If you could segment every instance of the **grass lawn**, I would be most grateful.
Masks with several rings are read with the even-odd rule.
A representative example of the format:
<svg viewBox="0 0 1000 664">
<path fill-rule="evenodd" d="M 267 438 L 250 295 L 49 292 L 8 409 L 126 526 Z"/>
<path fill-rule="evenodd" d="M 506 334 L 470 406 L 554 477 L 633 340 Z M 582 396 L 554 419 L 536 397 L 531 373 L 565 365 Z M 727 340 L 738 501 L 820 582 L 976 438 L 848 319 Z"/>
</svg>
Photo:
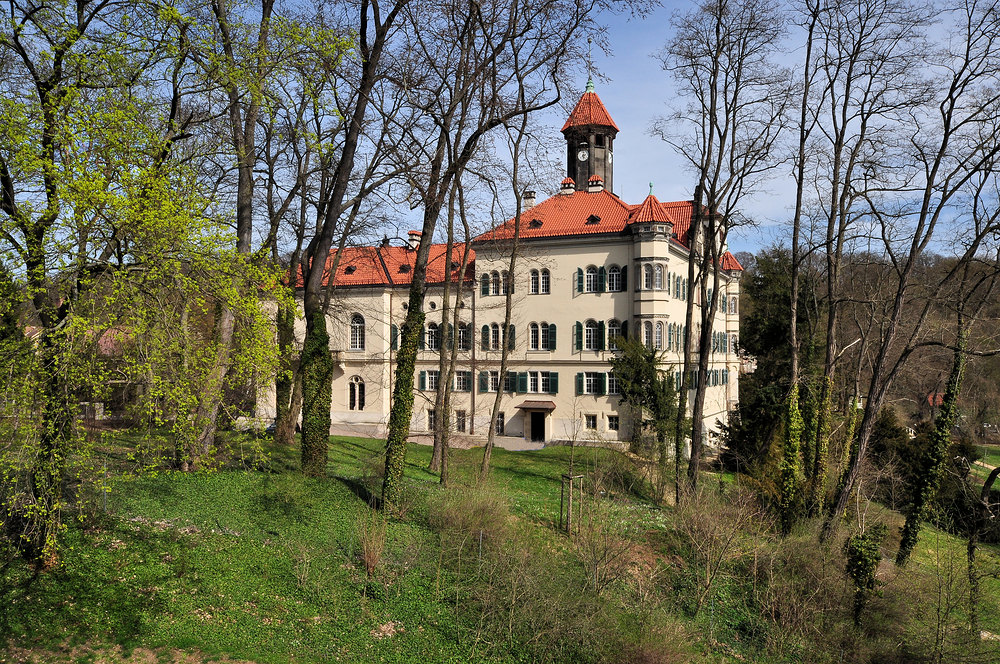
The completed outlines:
<svg viewBox="0 0 1000 664">
<path fill-rule="evenodd" d="M 0 661 L 125 661 L 101 658 L 117 645 L 167 662 L 173 652 L 196 653 L 187 662 L 233 659 L 255 662 L 429 662 L 634 661 L 634 655 L 584 650 L 586 632 L 560 651 L 542 650 L 528 639 L 483 626 L 485 618 L 469 608 L 489 604 L 489 598 L 467 601 L 476 592 L 453 566 L 441 565 L 446 555 L 467 551 L 430 526 L 429 504 L 448 495 L 426 469 L 431 448 L 413 445 L 407 449 L 405 513 L 387 522 L 385 554 L 370 580 L 361 561 L 359 536 L 373 515 L 368 505 L 372 473 L 379 469 L 382 440 L 332 437 L 327 479 L 306 479 L 297 473 L 299 449 L 270 449 L 266 467 L 253 471 L 224 470 L 208 474 L 167 472 L 113 479 L 106 512 L 72 519 L 66 531 L 62 566 L 25 584 L 27 568 L 16 565 L 0 573 L 0 636 L 8 639 L 12 655 L 0 654 Z M 582 586 L 582 573 L 570 539 L 558 532 L 560 476 L 570 469 L 609 478 L 608 487 L 621 487 L 625 473 L 620 456 L 603 449 L 552 447 L 533 452 L 493 451 L 493 495 L 509 509 L 509 532 L 531 543 L 533 563 L 551 571 L 548 590 Z M 748 630 L 769 630 L 738 593 L 745 584 L 738 575 L 721 584 L 696 619 L 687 618 L 670 600 L 639 611 L 634 595 L 616 591 L 598 597 L 578 592 L 580 601 L 565 610 L 600 616 L 638 642 L 654 637 L 670 644 L 671 662 L 732 662 L 761 647 L 740 636 Z M 630 500 L 613 503 L 611 515 L 629 526 L 652 557 L 672 514 L 633 494 Z M 914 557 L 914 567 L 929 572 L 941 566 L 941 551 L 964 556 L 962 541 L 926 527 Z M 454 485 L 471 485 L 477 475 L 482 450 L 455 450 L 450 458 Z M 651 576 L 672 569 L 685 579 L 694 580 L 684 560 L 661 560 L 646 568 Z M 1000 634 L 1000 609 L 988 598 L 981 617 L 983 628 Z M 804 661 L 800 643 L 785 653 L 751 661 Z M 984 578 L 983 598 L 1000 597 L 1000 582 Z M 733 478 L 708 477 L 705 485 L 731 485 Z M 463 564 L 470 566 L 483 566 L 483 553 Z M 505 609 L 513 620 L 521 606 L 515 603 Z"/>
</svg>

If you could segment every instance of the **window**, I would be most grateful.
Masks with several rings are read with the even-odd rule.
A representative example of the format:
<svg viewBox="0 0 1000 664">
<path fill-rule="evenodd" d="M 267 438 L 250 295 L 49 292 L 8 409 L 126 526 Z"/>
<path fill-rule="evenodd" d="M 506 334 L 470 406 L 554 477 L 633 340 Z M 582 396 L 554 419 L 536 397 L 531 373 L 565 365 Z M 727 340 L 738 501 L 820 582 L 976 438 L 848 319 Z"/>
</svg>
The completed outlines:
<svg viewBox="0 0 1000 664">
<path fill-rule="evenodd" d="M 675 324 L 671 323 L 672 324 L 668 324 L 668 335 L 667 346 L 668 350 L 673 350 L 675 341 L 675 334 L 674 330 Z"/>
<path fill-rule="evenodd" d="M 349 382 L 349 410 L 364 410 L 365 404 L 365 384 L 363 380 L 360 376 L 353 376 Z"/>
<path fill-rule="evenodd" d="M 552 326 L 545 322 L 539 323 L 533 322 L 529 324 L 529 350 L 554 350 L 555 346 Z"/>
<path fill-rule="evenodd" d="M 500 295 L 500 273 L 494 270 L 491 274 L 491 282 L 490 295 Z"/>
<path fill-rule="evenodd" d="M 616 395 L 620 394 L 616 376 L 613 372 L 607 374 L 607 393 L 610 395 Z"/>
<path fill-rule="evenodd" d="M 643 324 L 643 342 L 647 348 L 653 349 L 653 326 L 651 322 L 648 321 Z"/>
<path fill-rule="evenodd" d="M 511 286 L 511 280 L 510 275 L 508 271 L 503 271 L 501 274 L 501 294 L 505 295 L 512 290 L 510 286 Z"/>
<path fill-rule="evenodd" d="M 598 389 L 599 383 L 599 372 L 584 372 L 584 393 L 589 394 L 596 394 L 600 391 Z"/>
<path fill-rule="evenodd" d="M 499 371 L 489 371 L 489 391 L 495 392 L 499 390 Z"/>
<path fill-rule="evenodd" d="M 653 270 L 652 265 L 646 264 L 643 269 L 643 288 L 650 291 L 653 287 Z"/>
<path fill-rule="evenodd" d="M 654 347 L 659 350 L 663 348 L 663 325 L 661 322 L 657 322 L 655 328 L 655 332 Z"/>
<path fill-rule="evenodd" d="M 426 346 L 428 350 L 440 350 L 441 339 L 440 328 L 436 323 L 430 323 L 427 328 L 426 335 Z"/>
<path fill-rule="evenodd" d="M 481 283 L 481 295 L 485 296 L 490 294 L 491 279 L 489 274 L 485 273 L 481 275 L 480 285 Z"/>
<path fill-rule="evenodd" d="M 541 371 L 530 371 L 528 374 L 528 391 L 532 393 L 537 393 L 550 394 L 555 393 L 554 386 L 554 378 L 557 374 L 555 372 Z"/>
<path fill-rule="evenodd" d="M 585 325 L 584 350 L 599 350 L 599 327 L 597 322 L 592 320 L 588 320 Z"/>
<path fill-rule="evenodd" d="M 537 323 L 533 322 L 529 324 L 529 350 L 540 350 L 540 331 Z"/>
<path fill-rule="evenodd" d="M 586 270 L 584 288 L 585 292 L 596 292 L 598 289 L 598 272 L 597 268 L 593 266 L 589 266 Z"/>
<path fill-rule="evenodd" d="M 585 428 L 589 430 L 596 430 L 597 426 L 597 416 L 594 414 L 584 414 Z"/>
<path fill-rule="evenodd" d="M 490 350 L 501 350 L 501 342 L 500 327 L 498 323 L 493 323 L 490 327 L 491 336 L 490 339 Z"/>
<path fill-rule="evenodd" d="M 466 430 L 466 410 L 456 410 L 455 415 L 455 427 L 457 432 L 464 433 Z"/>
<path fill-rule="evenodd" d="M 436 390 L 438 386 L 440 373 L 438 370 L 428 370 L 426 373 L 426 390 Z"/>
<path fill-rule="evenodd" d="M 616 319 L 611 319 L 607 325 L 607 329 L 609 348 L 614 348 L 614 341 L 618 338 L 622 336 L 622 327 L 620 322 Z"/>
<path fill-rule="evenodd" d="M 734 296 L 730 298 L 730 302 L 729 313 L 733 314 L 737 314 L 738 310 L 737 306 L 738 302 L 737 297 Z"/>
<path fill-rule="evenodd" d="M 529 383 L 528 388 L 529 392 L 535 393 L 539 392 L 539 372 L 535 371 L 528 372 Z"/>
<path fill-rule="evenodd" d="M 360 314 L 356 314 L 351 318 L 350 331 L 350 350 L 365 350 L 365 320 Z"/>
<path fill-rule="evenodd" d="M 495 424 L 495 431 L 496 435 L 504 435 L 505 431 L 505 415 L 503 412 L 499 412 Z"/>
<path fill-rule="evenodd" d="M 620 427 L 618 415 L 608 415 L 608 431 L 619 431 Z"/>
<path fill-rule="evenodd" d="M 459 323 L 457 332 L 458 332 L 457 336 L 458 350 L 467 351 L 471 349 L 471 339 L 472 335 L 471 324 L 465 324 Z"/>
<path fill-rule="evenodd" d="M 530 270 L 530 283 L 529 292 L 532 294 L 540 294 L 540 275 L 538 270 Z"/>
<path fill-rule="evenodd" d="M 503 388 L 505 392 L 511 393 L 515 392 L 516 384 L 517 380 L 517 376 L 516 372 L 511 371 L 507 371 L 504 376 Z"/>
<path fill-rule="evenodd" d="M 551 328 L 549 324 L 542 322 L 540 328 L 540 349 L 545 350 L 554 350 L 554 344 L 551 335 Z"/>
<path fill-rule="evenodd" d="M 621 291 L 622 289 L 621 269 L 617 265 L 613 265 L 608 270 L 607 277 L 608 281 L 607 286 L 609 291 L 614 292 Z"/>
<path fill-rule="evenodd" d="M 472 383 L 472 371 L 457 371 L 455 374 L 455 391 L 462 392 L 470 392 Z"/>
<path fill-rule="evenodd" d="M 540 294 L 550 294 L 550 275 L 549 270 L 543 269 L 540 274 Z"/>
<path fill-rule="evenodd" d="M 663 290 L 663 270 L 662 265 L 657 264 L 654 268 L 654 288 L 657 290 Z"/>
<path fill-rule="evenodd" d="M 428 430 L 433 431 L 436 426 L 436 411 L 430 408 L 427 412 L 427 424 Z"/>
</svg>

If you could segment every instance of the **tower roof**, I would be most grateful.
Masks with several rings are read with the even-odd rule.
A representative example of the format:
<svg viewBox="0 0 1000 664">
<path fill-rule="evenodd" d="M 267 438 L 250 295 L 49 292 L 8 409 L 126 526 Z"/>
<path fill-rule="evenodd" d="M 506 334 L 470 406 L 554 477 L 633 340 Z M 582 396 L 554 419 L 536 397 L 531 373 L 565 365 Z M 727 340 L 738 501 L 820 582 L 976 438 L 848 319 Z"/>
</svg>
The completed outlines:
<svg viewBox="0 0 1000 664">
<path fill-rule="evenodd" d="M 629 216 L 629 223 L 644 222 L 665 222 L 674 223 L 675 219 L 665 210 L 663 206 L 654 195 L 649 194 L 644 201 L 631 212 Z"/>
<path fill-rule="evenodd" d="M 561 131 L 565 132 L 573 127 L 592 126 L 604 126 L 613 128 L 615 132 L 620 131 L 597 94 L 593 90 L 593 83 L 588 81 L 587 91 L 582 96 L 566 121 Z"/>
</svg>

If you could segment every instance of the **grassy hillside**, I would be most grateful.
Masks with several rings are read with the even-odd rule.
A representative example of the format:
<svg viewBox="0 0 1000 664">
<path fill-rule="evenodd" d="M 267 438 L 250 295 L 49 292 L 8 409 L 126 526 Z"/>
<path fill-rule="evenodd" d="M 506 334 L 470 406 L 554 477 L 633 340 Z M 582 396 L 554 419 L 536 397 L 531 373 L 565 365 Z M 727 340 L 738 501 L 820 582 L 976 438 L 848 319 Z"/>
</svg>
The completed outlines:
<svg viewBox="0 0 1000 664">
<path fill-rule="evenodd" d="M 850 624 L 851 590 L 843 573 L 842 536 L 824 550 L 809 528 L 780 542 L 761 508 L 734 485 L 709 475 L 704 493 L 681 508 L 657 509 L 643 498 L 643 486 L 627 458 L 604 450 L 551 448 L 536 452 L 495 451 L 493 480 L 484 488 L 473 488 L 479 451 L 454 452 L 454 487 L 444 491 L 427 471 L 428 448 L 409 448 L 407 499 L 400 514 L 387 521 L 367 504 L 378 483 L 380 440 L 333 438 L 327 480 L 308 480 L 295 473 L 297 450 L 271 449 L 269 461 L 259 469 L 112 478 L 107 513 L 99 508 L 68 523 L 64 558 L 60 569 L 31 579 L 28 568 L 16 565 L 6 570 L 0 600 L 0 627 L 10 646 L 6 661 L 120 661 L 130 653 L 168 660 L 182 651 L 189 662 L 228 658 L 257 662 L 518 662 L 541 661 L 646 662 L 784 662 L 915 661 L 936 651 L 951 662 L 974 652 L 966 630 L 964 543 L 928 528 L 906 573 L 883 561 L 881 596 L 871 599 L 861 630 Z M 571 538 L 558 531 L 560 477 L 572 459 L 575 471 L 586 474 L 594 497 L 583 500 L 580 532 Z M 983 578 L 981 628 L 1000 634 L 996 578 Z M 996 569 L 995 553 L 981 554 L 984 570 Z M 864 518 L 892 520 L 895 515 L 871 513 Z"/>
</svg>

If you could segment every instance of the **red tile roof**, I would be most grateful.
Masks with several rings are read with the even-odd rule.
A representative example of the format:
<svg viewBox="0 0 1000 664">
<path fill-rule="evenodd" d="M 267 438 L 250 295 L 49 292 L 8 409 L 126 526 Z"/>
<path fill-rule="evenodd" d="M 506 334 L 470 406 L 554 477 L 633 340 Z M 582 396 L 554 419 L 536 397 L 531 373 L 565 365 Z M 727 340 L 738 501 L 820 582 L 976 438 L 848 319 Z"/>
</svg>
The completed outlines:
<svg viewBox="0 0 1000 664">
<path fill-rule="evenodd" d="M 633 209 L 629 216 L 629 223 L 646 222 L 669 222 L 673 224 L 674 220 L 671 216 L 664 208 L 654 195 L 649 194 L 641 204 Z"/>
<path fill-rule="evenodd" d="M 561 131 L 565 132 L 572 127 L 597 125 L 611 127 L 617 132 L 619 129 L 596 93 L 592 91 L 587 91 L 583 95 L 567 119 Z"/>
<path fill-rule="evenodd" d="M 591 183 L 596 183 L 603 182 L 603 178 L 599 175 L 598 174 L 594 174 L 590 176 L 589 181 Z"/>
<path fill-rule="evenodd" d="M 723 270 L 738 271 L 743 271 L 743 267 L 732 253 L 728 251 L 722 256 L 721 265 Z"/>
<path fill-rule="evenodd" d="M 416 251 L 407 247 L 389 246 L 345 247 L 338 265 L 334 284 L 339 287 L 366 286 L 408 285 L 412 282 Z M 426 280 L 428 284 L 438 284 L 444 281 L 447 244 L 435 244 L 431 246 L 428 263 Z M 457 282 L 465 244 L 455 244 L 452 253 L 452 279 Z M 323 281 L 324 286 L 329 284 L 330 274 L 336 256 L 333 251 L 328 259 Z M 465 280 L 472 280 L 474 276 L 473 262 L 475 258 L 475 252 L 471 251 Z M 296 287 L 303 287 L 301 272 L 296 281 Z"/>
</svg>

